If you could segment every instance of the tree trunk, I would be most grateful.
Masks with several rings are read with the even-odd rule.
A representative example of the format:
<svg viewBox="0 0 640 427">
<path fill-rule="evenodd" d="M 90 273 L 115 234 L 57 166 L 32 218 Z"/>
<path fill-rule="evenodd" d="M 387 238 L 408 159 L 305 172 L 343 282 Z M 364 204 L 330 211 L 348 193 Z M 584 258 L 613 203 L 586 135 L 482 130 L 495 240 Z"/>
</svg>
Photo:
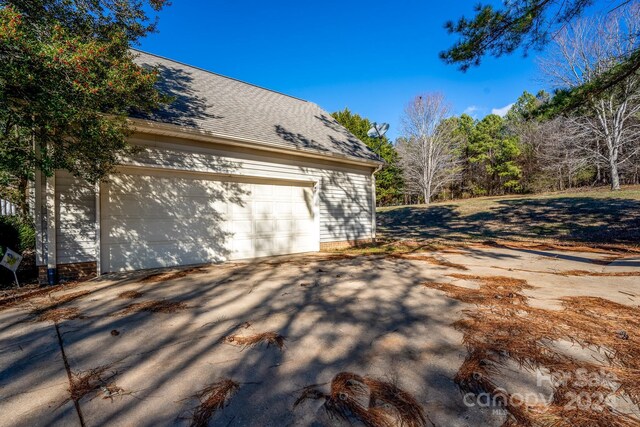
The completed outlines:
<svg viewBox="0 0 640 427">
<path fill-rule="evenodd" d="M 423 191 L 424 199 L 424 203 L 427 205 L 431 204 L 430 203 L 431 195 L 431 191 L 429 187 L 427 186 Z"/>
<path fill-rule="evenodd" d="M 615 191 L 620 190 L 620 184 L 619 179 L 618 166 L 616 162 L 613 158 L 610 157 L 610 170 L 611 186 L 611 190 Z"/>
<path fill-rule="evenodd" d="M 25 220 L 29 218 L 29 206 L 28 179 L 25 177 L 20 177 L 18 183 L 18 195 L 19 199 L 17 205 L 18 205 L 19 215 Z"/>
</svg>

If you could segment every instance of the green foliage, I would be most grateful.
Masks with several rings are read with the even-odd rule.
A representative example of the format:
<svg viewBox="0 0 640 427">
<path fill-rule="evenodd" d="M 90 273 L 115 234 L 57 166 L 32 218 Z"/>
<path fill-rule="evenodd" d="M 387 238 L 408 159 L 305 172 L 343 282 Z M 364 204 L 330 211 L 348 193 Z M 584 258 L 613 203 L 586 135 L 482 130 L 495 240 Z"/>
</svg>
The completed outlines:
<svg viewBox="0 0 640 427">
<path fill-rule="evenodd" d="M 402 173 L 398 164 L 398 154 L 393 145 L 386 137 L 381 139 L 371 138 L 366 135 L 371 126 L 371 122 L 369 120 L 351 112 L 347 107 L 342 111 L 332 113 L 332 116 L 343 126 L 355 136 L 362 141 L 380 156 L 386 163 L 383 167 L 376 175 L 376 194 L 377 202 L 380 206 L 384 206 L 401 203 L 403 194 L 403 186 Z"/>
<path fill-rule="evenodd" d="M 126 117 L 134 109 L 147 110 L 157 105 L 162 99 L 154 88 L 157 75 L 134 64 L 126 33 L 115 26 L 110 34 L 98 38 L 75 34 L 60 24 L 41 23 L 21 13 L 11 5 L 0 10 L 0 170 L 20 179 L 31 179 L 37 168 L 50 175 L 54 169 L 65 169 L 92 182 L 97 181 L 113 170 L 119 156 L 130 151 L 126 139 L 129 133 Z"/>
<path fill-rule="evenodd" d="M 519 180 L 522 172 L 515 161 L 520 153 L 517 138 L 507 133 L 504 120 L 498 115 L 492 114 L 487 116 L 476 124 L 469 144 L 470 162 L 482 165 L 485 173 L 485 187 L 491 195 L 506 191 L 517 191 L 520 185 Z"/>
<path fill-rule="evenodd" d="M 479 65 L 483 57 L 488 54 L 497 57 L 514 52 L 517 48 L 522 48 L 526 51 L 532 48 L 539 48 L 548 42 L 550 32 L 580 16 L 588 6 L 592 4 L 594 0 L 571 0 L 567 1 L 553 0 L 515 0 L 504 3 L 502 8 L 497 9 L 490 5 L 478 5 L 475 9 L 475 16 L 470 19 L 463 17 L 455 23 L 451 21 L 446 23 L 445 28 L 451 33 L 459 34 L 460 38 L 449 50 L 441 52 L 440 56 L 445 62 L 459 65 L 462 70 L 466 70 L 470 67 Z"/>
<path fill-rule="evenodd" d="M 465 71 L 472 66 L 478 66 L 486 55 L 497 57 L 512 53 L 520 47 L 526 52 L 531 49 L 540 49 L 548 42 L 555 31 L 580 17 L 596 0 L 515 0 L 504 2 L 502 8 L 497 9 L 490 5 L 478 5 L 475 9 L 475 15 L 470 19 L 463 17 L 456 22 L 448 21 L 445 26 L 449 33 L 454 33 L 460 36 L 459 40 L 449 49 L 440 53 L 441 59 L 450 64 L 457 64 L 461 70 Z M 627 78 L 637 73 L 640 69 L 640 48 L 636 47 L 633 51 L 624 53 L 618 58 L 619 64 L 594 80 L 574 89 L 559 91 L 554 98 L 553 103 L 544 109 L 545 116 L 550 117 L 568 111 L 578 109 L 588 100 L 618 85 Z M 630 2 L 626 0 L 617 0 L 612 3 L 607 3 L 607 8 L 613 10 L 619 7 L 627 6 Z"/>
<path fill-rule="evenodd" d="M 122 33 L 127 40 L 134 42 L 148 33 L 155 31 L 157 20 L 149 17 L 147 11 L 158 11 L 164 6 L 169 4 L 169 0 L 103 0 L 99 1 L 69 0 L 0 0 L 0 8 L 10 7 L 18 13 L 38 31 L 43 31 L 56 25 L 62 26 L 72 34 L 98 40 L 109 40 L 113 32 Z"/>
</svg>

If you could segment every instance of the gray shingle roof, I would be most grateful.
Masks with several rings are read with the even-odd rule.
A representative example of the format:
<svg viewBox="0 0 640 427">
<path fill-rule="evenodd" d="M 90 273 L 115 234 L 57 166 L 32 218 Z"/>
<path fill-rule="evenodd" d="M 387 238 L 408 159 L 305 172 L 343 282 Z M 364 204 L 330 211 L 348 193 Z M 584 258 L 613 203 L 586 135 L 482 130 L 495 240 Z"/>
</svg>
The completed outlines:
<svg viewBox="0 0 640 427">
<path fill-rule="evenodd" d="M 167 124 L 171 124 L 213 134 L 274 145 L 278 147 L 317 152 L 322 154 L 344 156 L 354 159 L 380 161 L 379 157 L 362 142 L 344 128 L 328 113 L 313 103 L 296 98 L 164 58 L 135 50 L 137 63 L 143 66 L 156 67 L 160 74 L 159 89 L 175 98 L 172 103 L 151 114 L 140 115 L 136 117 Z"/>
</svg>

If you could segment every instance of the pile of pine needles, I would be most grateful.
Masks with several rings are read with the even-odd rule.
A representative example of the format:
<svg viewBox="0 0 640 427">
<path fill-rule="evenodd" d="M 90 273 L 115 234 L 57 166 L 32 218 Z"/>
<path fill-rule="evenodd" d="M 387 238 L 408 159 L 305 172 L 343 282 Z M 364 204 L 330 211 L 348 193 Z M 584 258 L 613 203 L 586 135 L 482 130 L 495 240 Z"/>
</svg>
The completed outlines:
<svg viewBox="0 0 640 427">
<path fill-rule="evenodd" d="M 530 287 L 525 281 L 502 277 L 457 275 L 453 277 L 474 281 L 479 284 L 479 290 L 449 284 L 425 283 L 427 287 L 444 291 L 449 297 L 465 302 L 475 304 L 477 308 L 465 310 L 465 317 L 454 324 L 455 328 L 461 331 L 468 354 L 454 380 L 464 392 L 491 393 L 510 414 L 504 426 L 571 426 L 578 425 L 601 426 L 639 426 L 639 418 L 618 411 L 610 402 L 609 397 L 615 397 L 632 403 L 640 413 L 640 307 L 628 306 L 598 297 L 567 297 L 562 299 L 562 310 L 550 310 L 528 306 L 526 296 L 520 292 Z M 496 378 L 508 361 L 514 361 L 525 369 L 546 371 L 559 380 L 552 383 L 554 390 L 551 403 L 531 405 L 511 398 L 510 394 L 496 385 Z M 603 356 L 599 359 L 577 359 L 558 350 L 555 344 L 565 340 Z M 593 400 L 591 405 L 569 405 L 575 401 L 575 396 L 585 396 Z M 577 381 L 579 373 L 597 381 Z"/>
<path fill-rule="evenodd" d="M 55 308 L 42 311 L 36 314 L 35 321 L 38 322 L 44 322 L 48 321 L 53 322 L 59 322 L 63 320 L 70 320 L 75 319 L 81 317 L 78 309 L 74 307 L 68 307 L 66 308 Z"/>
<path fill-rule="evenodd" d="M 243 348 L 251 347 L 264 342 L 265 342 L 269 348 L 272 345 L 277 347 L 281 350 L 283 350 L 285 346 L 285 337 L 273 331 L 249 335 L 242 335 L 236 334 L 227 336 L 222 339 L 223 342 L 239 346 Z"/>
<path fill-rule="evenodd" d="M 468 303 L 486 305 L 521 305 L 526 304 L 527 300 L 526 296 L 520 293 L 523 290 L 532 288 L 526 281 L 503 276 L 477 276 L 465 274 L 449 274 L 448 276 L 453 278 L 466 280 L 475 282 L 480 284 L 479 288 L 471 288 L 453 285 L 449 283 L 429 282 L 422 283 L 426 287 L 443 291 L 450 297 Z"/>
<path fill-rule="evenodd" d="M 107 385 L 104 375 L 111 367 L 109 364 L 85 371 L 71 373 L 69 392 L 69 400 L 77 402 L 87 395 L 93 392 L 100 391 L 102 386 L 103 387 Z M 111 377 L 116 374 L 112 373 Z"/>
<path fill-rule="evenodd" d="M 330 417 L 352 423 L 360 423 L 367 427 L 391 427 L 397 425 L 412 427 L 422 427 L 427 425 L 427 417 L 422 407 L 413 396 L 391 383 L 348 372 L 341 372 L 335 376 L 331 382 L 330 392 L 326 394 L 319 389 L 317 385 L 308 386 L 304 388 L 301 395 L 294 403 L 294 408 L 307 399 L 324 399 L 323 407 Z"/>
<path fill-rule="evenodd" d="M 136 299 L 142 297 L 142 293 L 137 291 L 131 290 L 127 291 L 125 291 L 118 294 L 118 298 L 123 299 Z"/>
<path fill-rule="evenodd" d="M 31 313 L 37 322 L 49 321 L 56 322 L 67 319 L 74 319 L 79 317 L 79 310 L 74 307 L 60 307 L 70 302 L 83 296 L 89 294 L 89 291 L 84 291 L 79 291 L 57 296 L 50 295 L 37 304 L 35 308 Z"/>
<path fill-rule="evenodd" d="M 397 253 L 389 255 L 390 258 L 403 259 L 409 260 L 424 261 L 431 264 L 465 271 L 469 269 L 466 266 L 459 264 L 454 263 L 442 258 L 424 254 Z"/>
<path fill-rule="evenodd" d="M 181 302 L 162 300 L 152 300 L 131 304 L 114 314 L 116 316 L 121 316 L 139 312 L 166 313 L 172 313 L 190 308 L 183 302 Z"/>
<path fill-rule="evenodd" d="M 209 425 L 209 421 L 215 412 L 225 407 L 231 397 L 238 389 L 240 385 L 236 382 L 230 379 L 225 379 L 210 385 L 199 392 L 195 396 L 201 403 L 194 409 L 191 424 L 192 427 L 205 427 Z"/>
<path fill-rule="evenodd" d="M 207 270 L 203 267 L 194 267 L 177 271 L 156 273 L 151 274 L 146 276 L 139 280 L 140 283 L 157 283 L 177 279 L 185 277 L 192 274 L 199 274 Z"/>
<path fill-rule="evenodd" d="M 604 277 L 640 277 L 640 271 L 636 271 L 608 272 L 596 272 L 581 270 L 571 270 L 557 273 L 556 274 L 565 276 L 581 276 Z"/>
</svg>

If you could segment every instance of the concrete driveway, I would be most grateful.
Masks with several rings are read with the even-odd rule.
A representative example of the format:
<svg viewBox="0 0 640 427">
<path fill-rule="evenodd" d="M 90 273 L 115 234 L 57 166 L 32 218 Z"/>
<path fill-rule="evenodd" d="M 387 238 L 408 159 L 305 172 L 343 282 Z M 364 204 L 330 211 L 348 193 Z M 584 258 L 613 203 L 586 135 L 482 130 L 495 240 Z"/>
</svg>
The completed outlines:
<svg viewBox="0 0 640 427">
<path fill-rule="evenodd" d="M 506 419 L 503 412 L 466 404 L 453 378 L 467 355 L 460 333 L 451 326 L 469 305 L 447 297 L 443 292 L 420 285 L 424 282 L 452 282 L 451 273 L 459 273 L 462 265 L 468 275 L 497 275 L 525 279 L 533 288 L 525 291 L 533 306 L 556 307 L 559 296 L 590 295 L 637 307 L 640 300 L 639 277 L 568 276 L 556 273 L 574 270 L 594 272 L 640 270 L 639 258 L 622 258 L 612 263 L 611 255 L 538 249 L 473 247 L 451 251 L 421 254 L 422 259 L 398 258 L 380 255 L 345 257 L 338 255 L 312 255 L 201 267 L 181 273 L 177 270 L 107 277 L 89 282 L 0 311 L 0 424 L 10 426 L 59 425 L 111 426 L 189 425 L 202 400 L 196 394 L 214 382 L 230 378 L 240 386 L 225 407 L 214 412 L 209 425 L 254 426 L 314 425 L 338 422 L 321 417 L 322 400 L 307 400 L 293 407 L 307 385 L 327 389 L 334 375 L 346 371 L 391 382 L 412 395 L 424 408 L 428 425 L 447 426 L 500 425 Z M 264 343 L 246 347 L 224 337 L 243 336 L 273 331 L 285 338 L 283 349 Z M 89 389 L 70 399 L 70 382 L 85 378 Z"/>
</svg>

